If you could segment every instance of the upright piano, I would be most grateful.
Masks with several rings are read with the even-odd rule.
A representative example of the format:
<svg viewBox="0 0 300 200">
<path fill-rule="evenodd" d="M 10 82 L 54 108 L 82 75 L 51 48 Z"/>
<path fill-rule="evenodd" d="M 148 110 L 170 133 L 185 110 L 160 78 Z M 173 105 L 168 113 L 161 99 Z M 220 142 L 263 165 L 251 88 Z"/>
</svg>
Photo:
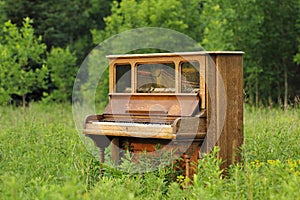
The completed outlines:
<svg viewBox="0 0 300 200">
<path fill-rule="evenodd" d="M 183 159 L 184 175 L 191 176 L 195 170 L 190 163 L 197 162 L 203 153 L 209 153 L 214 146 L 219 146 L 218 157 L 223 160 L 222 168 L 226 168 L 231 164 L 240 160 L 240 148 L 243 142 L 243 64 L 242 60 L 243 52 L 235 51 L 225 51 L 203 52 L 194 52 L 162 53 L 140 54 L 108 55 L 109 63 L 109 102 L 102 114 L 92 114 L 85 117 L 83 133 L 92 139 L 100 150 L 100 163 L 104 163 L 104 149 L 110 145 L 112 159 L 116 164 L 120 164 L 121 150 L 128 150 L 134 155 L 144 152 L 155 152 L 157 144 L 168 149 L 176 149 L 176 153 Z"/>
</svg>

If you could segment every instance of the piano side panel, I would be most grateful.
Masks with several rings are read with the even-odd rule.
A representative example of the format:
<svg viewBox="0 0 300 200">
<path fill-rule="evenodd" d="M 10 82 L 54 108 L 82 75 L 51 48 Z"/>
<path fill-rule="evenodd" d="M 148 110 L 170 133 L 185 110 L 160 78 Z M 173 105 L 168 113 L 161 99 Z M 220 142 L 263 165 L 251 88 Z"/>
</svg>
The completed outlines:
<svg viewBox="0 0 300 200">
<path fill-rule="evenodd" d="M 217 68 L 223 80 L 226 92 L 226 105 L 224 105 L 223 97 L 225 98 L 222 92 L 221 83 L 220 81 L 217 81 L 216 93 L 217 97 L 217 127 L 219 130 L 223 119 L 221 118 L 222 112 L 222 108 L 226 107 L 226 114 L 224 124 L 224 126 L 217 144 L 221 149 L 219 153 L 219 157 L 225 161 L 221 167 L 223 168 L 228 166 L 233 163 L 240 160 L 241 158 L 238 148 L 243 144 L 243 70 L 242 55 L 230 55 L 217 55 L 216 62 Z"/>
<path fill-rule="evenodd" d="M 216 78 L 215 55 L 211 55 L 206 57 L 206 94 L 205 92 L 206 98 L 207 119 L 207 136 L 201 148 L 201 153 L 206 153 L 210 152 L 215 144 L 216 139 L 217 141 L 216 134 L 216 83 Z"/>
<path fill-rule="evenodd" d="M 231 110 L 228 114 L 229 120 L 229 124 L 228 128 L 230 133 L 232 129 L 234 134 L 230 134 L 230 140 L 229 145 L 232 148 L 228 148 L 227 153 L 232 156 L 228 159 L 230 163 L 239 162 L 241 159 L 241 150 L 240 148 L 244 141 L 243 126 L 243 101 L 244 103 L 243 96 L 243 61 L 242 56 L 235 56 L 235 62 L 237 63 L 236 67 L 232 64 L 228 69 L 228 74 L 237 74 L 234 76 L 228 77 L 230 85 L 230 92 L 236 95 L 235 97 L 231 97 L 232 102 L 231 100 L 229 106 Z"/>
<path fill-rule="evenodd" d="M 223 163 L 222 162 L 221 168 L 225 168 L 229 166 L 228 156 L 227 153 L 228 145 L 227 143 L 228 137 L 227 122 L 226 124 L 227 118 L 227 110 L 226 103 L 228 107 L 228 101 L 229 103 L 230 99 L 227 99 L 228 84 L 227 70 L 229 62 L 230 56 L 229 58 L 226 54 L 227 58 L 221 59 L 220 55 L 217 55 L 216 60 L 216 69 L 217 67 L 216 76 L 216 129 L 217 133 L 221 133 L 221 134 L 218 139 L 217 146 L 219 146 L 220 150 L 218 154 L 218 157 L 222 159 Z M 223 90 L 225 89 L 226 91 Z"/>
</svg>

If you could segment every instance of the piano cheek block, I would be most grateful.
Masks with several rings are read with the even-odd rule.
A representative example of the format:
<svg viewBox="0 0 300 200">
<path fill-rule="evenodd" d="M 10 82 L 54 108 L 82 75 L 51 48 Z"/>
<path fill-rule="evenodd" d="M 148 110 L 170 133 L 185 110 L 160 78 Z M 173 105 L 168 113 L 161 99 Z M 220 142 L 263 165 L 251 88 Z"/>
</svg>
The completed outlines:
<svg viewBox="0 0 300 200">
<path fill-rule="evenodd" d="M 177 161 L 181 167 L 184 175 L 192 178 L 197 166 L 190 163 L 196 163 L 202 154 L 208 152 L 215 146 L 221 148 L 217 156 L 224 161 L 220 168 L 225 168 L 241 159 L 239 148 L 243 142 L 243 73 L 242 58 L 243 52 L 229 52 L 219 51 L 217 52 L 194 52 L 172 53 L 119 55 L 113 55 L 107 56 L 110 62 L 109 102 L 102 114 L 87 116 L 84 121 L 83 133 L 92 139 L 100 149 L 100 170 L 104 159 L 104 151 L 110 144 L 113 162 L 117 165 L 121 163 L 122 151 L 127 150 L 136 155 L 144 151 L 153 153 L 158 146 L 174 151 L 183 158 Z M 161 72 L 154 77 L 152 70 Z M 138 87 L 147 84 L 151 89 Z M 147 65 L 151 66 L 151 70 L 147 72 Z M 138 162 L 138 157 L 132 162 Z M 162 67 L 156 70 L 155 67 Z M 223 81 L 218 80 L 219 76 Z M 123 74 L 126 78 L 122 79 Z M 148 81 L 157 81 L 152 83 Z"/>
</svg>

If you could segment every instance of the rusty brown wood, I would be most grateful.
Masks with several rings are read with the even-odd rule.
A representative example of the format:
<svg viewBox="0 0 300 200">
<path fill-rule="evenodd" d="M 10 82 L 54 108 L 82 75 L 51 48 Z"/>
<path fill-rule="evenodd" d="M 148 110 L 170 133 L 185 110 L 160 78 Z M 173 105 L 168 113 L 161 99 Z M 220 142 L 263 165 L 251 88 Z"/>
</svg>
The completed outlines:
<svg viewBox="0 0 300 200">
<path fill-rule="evenodd" d="M 120 158 L 120 146 L 119 137 L 116 137 L 112 139 L 111 144 L 111 150 L 112 160 L 113 160 L 115 165 L 117 166 L 119 164 Z"/>
<path fill-rule="evenodd" d="M 225 161 L 222 166 L 223 168 L 227 167 L 237 161 L 241 159 L 240 153 L 238 149 L 243 143 L 243 78 L 242 55 L 217 55 L 216 62 L 217 68 L 221 75 L 223 80 L 226 92 L 226 101 L 226 105 L 219 104 L 221 102 L 220 98 L 225 98 L 225 97 L 221 95 L 217 88 L 217 109 L 221 106 L 226 106 L 226 112 L 226 116 L 223 129 L 220 137 L 217 144 L 220 148 L 219 156 Z M 217 83 L 217 87 L 219 86 L 220 83 Z M 218 109 L 218 116 L 220 109 Z M 219 123 L 221 121 L 216 121 Z"/>
<path fill-rule="evenodd" d="M 143 151 L 154 152 L 157 144 L 173 149 L 179 149 L 178 153 L 184 156 L 185 162 L 184 166 L 186 176 L 192 177 L 196 169 L 195 165 L 190 163 L 196 164 L 202 153 L 206 153 L 210 151 L 213 146 L 220 146 L 220 151 L 217 156 L 225 161 L 221 167 L 224 168 L 241 159 L 239 149 L 243 142 L 243 73 L 242 52 L 231 52 L 218 51 L 214 52 L 197 52 L 152 54 L 122 55 L 108 56 L 110 63 L 110 83 L 109 81 L 110 100 L 103 114 L 88 116 L 85 120 L 84 129 L 84 133 L 88 135 L 94 140 L 96 145 L 101 148 L 100 158 L 101 164 L 104 160 L 104 150 L 112 140 L 112 157 L 116 164 L 120 161 L 120 149 L 127 149 L 132 151 L 132 153 L 138 154 Z M 152 63 L 169 63 L 173 62 L 175 66 L 175 93 L 137 93 L 137 79 L 136 66 L 139 64 Z M 181 68 L 180 63 L 187 61 L 196 61 L 200 63 L 200 74 L 199 93 L 181 93 L 181 77 L 180 72 Z M 116 77 L 116 71 L 115 66 L 118 64 L 131 64 L 131 93 L 115 93 Z M 100 130 L 98 125 L 92 123 L 101 121 L 108 122 L 152 123 L 172 125 L 169 128 L 163 129 L 153 138 L 153 132 L 157 132 L 157 127 L 153 127 L 152 131 L 144 128 L 120 126 L 113 127 L 109 126 L 102 126 Z M 217 132 L 222 133 L 218 139 Z M 222 79 L 217 79 L 219 74 Z M 225 114 L 225 118 L 222 118 L 222 114 Z M 225 109 L 225 113 L 221 113 Z"/>
</svg>

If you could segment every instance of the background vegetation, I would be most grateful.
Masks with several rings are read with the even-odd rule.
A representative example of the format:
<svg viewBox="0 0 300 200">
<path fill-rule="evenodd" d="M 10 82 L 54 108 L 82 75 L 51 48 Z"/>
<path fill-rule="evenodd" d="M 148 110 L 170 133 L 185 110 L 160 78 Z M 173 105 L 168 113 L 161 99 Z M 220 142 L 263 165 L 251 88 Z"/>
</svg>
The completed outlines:
<svg viewBox="0 0 300 200">
<path fill-rule="evenodd" d="M 283 1 L 275 0 L 136 0 L 47 0 L 0 0 L 0 195 L 0 199 L 200 199 L 297 199 L 300 195 L 299 187 L 300 183 L 300 112 L 299 108 L 300 82 L 300 0 Z M 92 48 L 110 36 L 129 29 L 148 26 L 170 28 L 181 32 L 191 37 L 207 50 L 240 50 L 245 52 L 244 63 L 244 87 L 246 104 L 244 117 L 245 137 L 242 162 L 228 169 L 228 176 L 222 178 L 219 166 L 222 161 L 215 159 L 216 150 L 199 162 L 198 171 L 191 186 L 185 187 L 190 181 L 175 173 L 171 167 L 143 174 L 122 173 L 105 165 L 105 175 L 100 176 L 98 160 L 88 153 L 78 135 L 74 125 L 70 103 L 73 85 L 78 68 Z M 108 81 L 102 79 L 100 90 L 105 91 Z M 124 169 L 130 167 L 130 163 L 125 160 L 123 164 Z M 100 100 L 105 101 L 107 95 L 101 92 Z M 23 105 L 22 109 L 14 105 Z M 277 107 L 271 109 L 262 106 Z"/>
<path fill-rule="evenodd" d="M 33 100 L 39 100 L 43 98 L 49 101 L 71 101 L 71 89 L 78 69 L 84 58 L 94 46 L 111 36 L 129 29 L 149 26 L 170 28 L 181 32 L 191 37 L 207 50 L 241 50 L 245 52 L 244 66 L 245 93 L 246 102 L 253 105 L 266 105 L 271 107 L 277 105 L 285 108 L 289 105 L 299 102 L 300 86 L 300 42 L 299 33 L 300 27 L 299 0 L 280 1 L 276 0 L 242 0 L 238 1 L 224 0 L 123 0 L 116 1 L 108 0 L 61 0 L 36 1 L 22 0 L 0 0 L 0 104 L 6 104 L 10 103 L 25 104 Z"/>
</svg>

